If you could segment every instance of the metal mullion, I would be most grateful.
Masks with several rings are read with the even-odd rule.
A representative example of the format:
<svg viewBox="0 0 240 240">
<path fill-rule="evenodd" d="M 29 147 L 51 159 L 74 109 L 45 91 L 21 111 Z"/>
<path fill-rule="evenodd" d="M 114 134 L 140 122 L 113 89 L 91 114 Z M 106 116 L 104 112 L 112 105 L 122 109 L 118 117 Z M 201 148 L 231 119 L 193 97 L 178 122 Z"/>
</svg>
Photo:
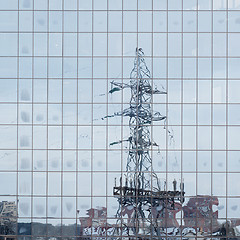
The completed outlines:
<svg viewBox="0 0 240 240">
<path fill-rule="evenodd" d="M 181 156 L 180 155 L 181 163 L 181 184 L 183 181 L 183 85 L 184 87 L 183 82 L 184 77 L 183 70 L 184 70 L 183 65 L 183 54 L 184 56 L 183 49 L 183 12 L 184 14 L 183 7 L 183 0 L 181 2 L 182 9 L 181 12 L 181 25 L 182 23 L 181 29 L 182 33 L 181 31 L 181 98 L 181 116 L 180 125 L 181 131 L 180 129 L 181 138 L 180 142 Z M 183 221 L 182 213 L 181 211 L 181 226 L 182 224 L 182 219 Z M 181 240 L 182 240 L 182 233 L 181 235 Z"/>
<path fill-rule="evenodd" d="M 32 110 L 31 108 L 32 112 L 32 142 L 31 140 L 32 148 L 33 148 L 33 137 L 34 139 L 33 130 L 33 110 L 34 103 L 33 105 L 34 99 L 34 23 L 35 19 L 34 12 L 34 2 L 33 5 L 33 11 L 32 9 L 33 17 L 32 35 Z M 33 163 L 33 156 L 34 158 L 33 150 L 32 151 L 32 165 L 31 182 L 31 222 L 33 222 L 33 207 L 34 203 L 33 194 L 34 196 L 33 187 L 33 180 L 34 176 L 33 171 L 34 168 Z M 31 232 L 33 231 L 33 227 L 31 225 Z M 31 234 L 31 239 L 33 239 L 32 235 Z"/>
<path fill-rule="evenodd" d="M 151 45 L 152 43 L 151 50 L 151 56 L 152 54 L 151 60 L 152 64 L 151 65 L 151 80 L 152 90 L 153 88 L 153 80 L 154 70 L 153 65 L 154 65 L 153 61 L 154 51 L 154 33 L 153 24 L 154 22 L 153 11 L 151 11 L 152 15 L 151 22 L 152 20 L 151 31 Z M 151 152 L 150 156 L 151 158 L 151 176 L 150 180 L 151 184 L 150 189 L 152 193 L 153 191 L 153 151 L 153 147 L 152 144 L 150 148 Z M 153 142 L 153 123 L 152 121 L 150 130 L 151 134 L 151 142 Z M 154 95 L 152 93 L 151 105 L 152 111 L 153 109 L 153 97 Z M 153 218 L 151 216 L 150 222 L 152 228 L 153 225 Z M 151 198 L 151 205 L 152 207 L 153 200 L 152 195 Z M 152 240 L 153 235 L 152 234 L 152 230 L 150 236 Z M 151 2 L 152 6 L 152 10 L 153 10 L 153 0 Z"/>
<path fill-rule="evenodd" d="M 78 149 L 78 131 L 79 121 L 78 117 L 79 111 L 78 113 L 79 107 L 79 100 L 78 95 L 79 85 L 78 80 L 79 82 L 79 65 L 78 67 L 79 61 L 78 63 L 79 57 L 79 1 L 77 0 L 77 114 L 77 118 L 76 135 L 76 217 L 76 234 L 75 234 L 77 237 L 78 233 L 78 185 L 79 187 L 78 178 L 79 174 L 78 163 L 79 158 L 78 157 L 79 152 Z"/>
<path fill-rule="evenodd" d="M 144 12 L 164 12 L 167 10 L 162 9 L 154 10 L 149 9 L 143 10 L 145 9 L 140 9 L 137 11 Z M 54 11 L 61 12 L 63 11 L 68 12 L 76 12 L 77 10 L 68 9 L 64 10 L 56 9 L 51 9 L 52 12 L 56 12 Z M 221 9 L 213 9 L 213 12 L 223 12 L 227 10 Z M 13 10 L 5 9 L 0 9 L 0 12 L 8 11 L 12 11 L 14 12 L 18 10 L 11 9 Z M 79 12 L 91 12 L 91 10 L 87 9 L 79 9 Z M 212 10 L 204 9 L 199 9 L 199 12 L 208 12 Z M 240 10 L 232 9 L 228 9 L 229 12 L 237 12 Z M 137 10 L 131 10 L 133 9 L 128 10 L 126 9 L 123 11 L 130 12 L 134 12 Z M 93 11 L 102 12 L 107 10 L 97 9 Z M 120 10 L 110 9 L 109 8 L 109 12 L 115 12 Z M 170 9 L 167 11 L 172 12 L 180 11 L 182 10 L 176 10 Z M 184 12 L 189 12 L 194 11 L 196 10 L 190 10 L 186 9 L 182 11 Z M 25 9 L 21 9 L 21 11 L 26 12 L 28 12 L 32 10 Z M 39 9 L 35 11 L 39 11 L 38 12 L 46 11 L 47 10 L 41 9 Z"/>
<path fill-rule="evenodd" d="M 35 31 L 36 34 L 51 33 L 62 33 L 59 31 L 53 31 L 49 32 L 45 31 Z M 16 31 L 0 31 L 0 34 L 6 34 L 4 33 L 11 34 L 17 34 L 18 32 Z M 32 32 L 28 31 L 19 31 L 20 34 L 21 33 L 28 34 Z M 181 33 L 181 31 L 169 31 L 168 33 Z M 91 34 L 91 31 L 82 31 L 78 33 L 86 33 Z M 96 31 L 93 33 L 108 33 L 105 31 Z M 153 33 L 167 33 L 166 31 L 156 31 Z M 229 31 L 228 33 L 236 34 L 238 34 L 238 32 L 236 31 L 233 32 Z M 201 33 L 210 33 L 212 32 L 206 31 L 201 31 Z M 125 33 L 137 33 L 135 32 L 129 31 L 127 32 L 122 32 Z M 142 31 L 139 33 L 152 33 L 150 32 Z M 224 31 L 220 31 L 222 32 L 215 32 L 218 33 L 226 33 L 228 32 Z M 118 31 L 114 31 L 114 33 L 123 33 L 119 31 Z M 65 57 L 76 57 L 76 55 L 68 56 Z M 186 33 L 195 33 L 197 32 L 193 32 L 189 31 Z M 13 56 L 9 56 L 7 55 L 3 57 L 15 57 Z M 77 32 L 72 32 L 70 31 L 66 33 L 75 33 Z M 49 56 L 50 58 L 53 57 L 59 57 L 57 56 Z M 133 56 L 129 56 L 129 55 L 125 57 L 134 57 L 134 54 Z M 229 56 L 229 58 L 234 58 L 234 56 Z M 80 57 L 89 57 L 84 55 Z M 24 57 L 30 57 L 28 56 L 21 56 Z M 38 57 L 43 57 L 41 56 L 35 56 Z M 145 56 L 148 57 L 152 57 L 150 56 Z M 203 56 L 199 56 L 199 58 L 201 57 Z M 197 11 L 200 12 L 201 10 Z M 91 57 L 91 55 L 88 56 Z M 115 56 L 110 56 L 113 57 Z M 160 56 L 155 56 L 158 57 Z M 192 56 L 187 56 L 190 57 Z M 208 57 L 210 56 L 205 56 Z M 215 56 L 218 57 L 220 56 Z M 222 57 L 224 57 L 223 55 Z M 51 11 L 52 13 L 52 10 Z M 239 13 L 239 10 L 238 11 Z"/>
<path fill-rule="evenodd" d="M 46 149 L 47 147 L 46 156 L 46 161 L 47 159 L 46 168 L 46 235 L 48 235 L 48 199 L 48 183 L 49 179 L 48 170 L 49 161 L 48 156 L 49 151 L 48 146 L 48 132 L 49 128 L 48 119 L 48 113 L 49 107 L 48 109 L 49 103 L 49 98 L 48 100 L 49 94 L 49 77 L 48 79 L 49 73 L 49 58 L 47 57 L 47 111 L 47 117 L 46 122 L 47 120 L 46 133 L 46 137 L 47 135 L 46 142 Z M 49 4 L 50 0 L 47 0 L 48 5 L 47 18 L 47 25 L 48 33 L 49 31 Z M 47 56 L 49 55 L 49 33 L 47 35 Z"/>
<path fill-rule="evenodd" d="M 108 175 L 108 118 L 106 120 L 106 143 L 105 141 L 106 147 L 106 172 L 105 170 L 106 178 L 106 194 L 105 198 L 106 198 L 105 202 L 106 206 L 106 209 L 108 209 Z M 107 0 L 107 62 L 106 71 L 107 77 L 106 90 L 107 90 L 106 94 L 107 102 L 106 107 L 106 111 L 107 117 L 108 115 L 108 96 L 108 57 L 109 51 L 108 53 L 109 31 L 109 0 Z M 108 219 L 108 210 L 106 210 L 106 222 Z M 106 236 L 105 236 L 107 239 L 107 232 L 106 230 Z"/>
<path fill-rule="evenodd" d="M 138 4 L 139 2 L 137 1 L 137 47 L 136 51 L 137 56 L 136 56 L 138 59 L 139 43 L 139 4 Z M 137 88 L 138 90 L 139 84 L 139 67 L 137 64 Z M 136 137 L 136 143 L 137 141 L 136 147 L 136 151 L 138 151 L 138 134 Z M 137 191 L 136 193 L 136 207 L 138 204 L 138 199 L 139 197 Z M 135 175 L 139 176 L 139 165 L 137 170 L 137 168 L 134 170 L 136 170 Z M 139 224 L 139 220 L 137 215 L 137 221 L 136 223 L 138 228 Z M 138 94 L 139 92 L 137 91 L 137 99 L 139 99 L 139 94 Z M 136 113 L 136 117 L 138 120 L 138 110 Z M 136 179 L 136 185 L 138 185 L 138 179 Z M 137 154 L 135 152 L 135 157 L 138 158 Z M 137 125 L 139 124 L 137 121 Z M 137 212 L 136 209 L 135 212 Z M 138 236 L 139 235 L 135 236 L 138 237 Z"/>
<path fill-rule="evenodd" d="M 168 71 L 169 63 L 168 65 L 169 59 L 169 50 L 168 52 L 169 42 L 169 8 L 168 10 L 169 6 L 168 2 L 167 0 L 166 13 L 167 22 L 166 29 L 167 27 L 166 36 L 167 34 L 166 39 L 166 88 L 168 92 L 168 78 L 169 76 Z M 166 184 L 163 182 L 163 188 L 164 191 L 167 191 L 168 187 L 168 149 L 168 127 L 169 121 L 167 116 L 166 121 L 166 134 L 165 139 L 166 143 L 165 147 L 166 157 L 166 170 L 165 174 L 166 180 Z M 166 114 L 168 114 L 168 96 L 167 94 L 166 101 Z M 165 218 L 165 222 L 167 222 L 166 220 L 166 216 Z M 165 188 L 166 185 L 166 188 L 165 190 L 164 188 Z M 167 200 L 168 199 L 164 200 L 167 201 Z"/>
<path fill-rule="evenodd" d="M 93 131 L 93 126 L 94 122 L 93 121 L 94 117 L 93 112 L 93 102 L 94 98 L 93 97 L 93 86 L 94 80 L 93 82 L 94 77 L 93 70 L 94 70 L 94 66 L 93 61 L 94 63 L 93 52 L 94 44 L 93 46 L 94 28 L 94 11 L 95 13 L 94 6 L 94 0 L 92 0 L 92 33 L 91 31 L 92 37 L 92 57 L 91 55 L 92 61 L 92 69 L 91 82 L 92 86 L 91 99 L 91 208 L 93 208 L 93 136 L 94 138 Z M 91 229 L 91 240 L 93 236 L 92 229 L 91 227 Z"/>
<path fill-rule="evenodd" d="M 211 198 L 213 195 L 213 112 L 214 108 L 213 99 L 213 88 L 214 84 L 213 79 L 214 79 L 213 70 L 213 42 L 214 44 L 213 39 L 213 0 L 211 0 L 211 128 L 211 138 L 210 136 L 211 142 L 211 147 L 210 145 L 211 151 L 211 186 L 210 190 L 211 194 Z M 210 228 L 212 231 L 212 215 L 210 218 L 211 224 Z M 212 233 L 211 236 L 212 238 Z"/>
<path fill-rule="evenodd" d="M 163 59 L 168 58 L 165 56 L 158 56 L 144 55 L 144 58 L 147 59 Z M 173 59 L 177 59 L 181 58 L 182 59 L 191 59 L 195 57 L 191 56 L 183 56 L 177 55 L 179 56 L 169 56 L 167 57 Z M 54 59 L 58 58 L 62 58 L 62 56 L 60 55 L 56 56 L 52 55 L 49 56 L 46 55 L 42 56 L 33 56 L 36 58 L 54 58 Z M 100 55 L 96 56 L 93 57 L 95 58 L 105 58 L 107 57 L 111 59 L 117 58 L 118 60 L 119 56 L 118 55 L 114 56 Z M 203 58 L 203 59 L 207 58 L 209 59 L 213 58 L 217 58 L 221 59 L 226 57 L 224 56 L 198 56 L 198 58 Z M 15 55 L 11 56 L 1 56 L 1 58 L 14 58 L 18 57 L 18 55 Z M 71 56 L 65 56 L 65 58 L 75 59 L 78 57 L 73 55 Z M 234 59 L 236 58 L 239 59 L 239 56 L 230 56 L 227 58 Z M 130 55 L 129 55 L 123 57 L 131 59 L 135 57 Z M 21 56 L 21 58 L 32 58 L 31 54 L 30 56 Z M 79 56 L 82 58 L 91 58 L 91 56 Z M 72 77 L 69 77 L 65 79 L 74 80 L 76 79 Z M 95 79 L 106 79 L 103 77 L 95 77 Z M 41 77 L 36 77 L 36 79 L 47 79 L 43 77 Z M 56 78 L 53 77 L 48 79 L 57 80 L 60 78 Z M 100 32 L 98 33 L 105 34 L 103 33 L 108 34 L 108 32 Z M 44 32 L 45 34 L 49 34 L 53 32 Z M 181 32 L 176 32 L 177 34 L 181 34 Z M 24 77 L 23 79 L 28 79 L 28 77 Z M 226 34 L 226 32 L 224 32 L 220 34 Z M 123 33 L 121 32 L 113 32 L 116 33 Z M 12 78 L 8 78 L 11 79 L 15 79 L 13 76 Z M 145 32 L 149 34 L 152 32 Z M 167 32 L 160 32 L 162 34 Z M 67 34 L 72 34 L 68 32 L 67 32 Z M 140 32 L 141 35 L 144 32 Z M 83 79 L 88 79 L 84 77 Z M 153 33 L 157 33 L 159 32 L 155 32 Z M 168 33 L 172 33 L 174 32 L 170 32 Z M 188 34 L 191 32 L 187 32 Z M 191 33 L 195 33 L 197 32 L 193 32 Z M 205 32 L 201 32 L 201 34 L 203 33 Z M 1 79 L 5 79 L 7 78 L 3 78 Z M 223 80 L 226 78 L 222 78 Z M 194 79 L 195 78 L 190 78 L 192 79 Z M 76 32 L 73 33 L 76 34 Z M 209 32 L 210 34 L 212 33 L 210 32 Z M 188 79 L 190 79 L 189 78 L 185 78 Z M 177 78 L 172 78 L 175 79 Z M 0 33 L 1 35 L 1 31 Z"/>
<path fill-rule="evenodd" d="M 64 42 L 64 1 L 66 0 L 62 0 L 62 57 L 62 66 L 61 64 L 62 70 L 62 91 L 62 104 L 61 102 L 62 107 L 61 132 L 61 198 L 61 229 L 60 234 L 62 238 L 63 234 L 63 173 L 63 152 L 64 148 L 63 143 L 64 143 L 63 136 L 64 133 L 63 128 L 64 128 L 63 123 L 63 117 L 64 115 L 63 110 L 64 102 L 63 98 L 64 94 L 64 83 L 63 85 L 64 79 Z"/>
<path fill-rule="evenodd" d="M 124 56 L 123 49 L 124 44 L 123 46 L 124 37 L 123 39 L 124 19 L 124 10 L 123 12 L 124 6 L 124 0 L 120 0 L 122 1 L 122 12 L 122 39 L 121 48 L 122 46 L 121 52 L 122 56 L 121 57 L 121 64 L 122 64 L 121 68 L 122 72 L 121 73 L 121 80 L 123 86 L 124 74 L 124 65 L 123 54 Z M 121 167 L 120 171 L 120 175 L 122 178 L 123 166 L 123 143 L 121 143 L 120 160 L 121 161 L 120 165 Z M 120 225 L 121 231 L 123 227 L 123 222 L 122 207 L 122 203 L 121 201 L 120 209 L 120 215 L 121 216 L 117 216 L 118 218 L 120 217 Z M 120 136 L 122 140 L 123 138 L 123 116 L 121 116 L 121 131 Z M 123 111 L 123 107 L 124 97 L 123 99 L 124 94 L 122 90 L 121 95 L 121 112 Z M 123 236 L 122 231 L 120 237 L 122 238 Z M 118 219 L 117 220 L 118 222 Z"/>
<path fill-rule="evenodd" d="M 229 8 L 228 3 L 229 5 L 229 0 L 226 0 L 226 12 L 227 16 L 226 27 L 226 176 L 225 180 L 226 184 L 226 203 L 225 201 L 226 207 L 226 223 L 228 220 L 228 125 L 228 103 L 229 105 L 228 99 L 229 73 L 229 51 L 228 47 L 229 41 L 229 31 L 228 33 L 229 27 Z"/>
<path fill-rule="evenodd" d="M 19 50 L 20 36 L 19 32 L 20 26 L 20 19 L 19 0 L 18 3 L 18 25 L 17 42 L 17 53 L 18 57 L 17 58 L 17 113 L 16 111 L 17 117 L 17 135 L 16 133 L 17 141 L 17 148 L 16 150 L 17 154 L 17 158 L 16 175 L 17 173 L 16 182 L 16 206 L 18 210 L 19 206 L 19 190 L 18 192 L 19 184 L 19 146 L 19 124 L 18 126 L 19 122 L 19 64 L 20 48 Z M 16 224 L 16 236 L 18 233 L 18 224 Z M 17 214 L 16 221 L 17 222 L 18 222 L 18 218 L 19 216 Z"/>
</svg>

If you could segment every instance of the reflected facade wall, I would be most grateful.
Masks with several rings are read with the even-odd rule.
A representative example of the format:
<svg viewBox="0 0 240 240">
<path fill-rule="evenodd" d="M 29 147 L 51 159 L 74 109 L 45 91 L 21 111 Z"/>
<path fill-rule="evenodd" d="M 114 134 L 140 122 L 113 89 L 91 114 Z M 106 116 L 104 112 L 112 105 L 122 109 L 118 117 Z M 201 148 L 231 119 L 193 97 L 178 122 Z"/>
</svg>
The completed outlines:
<svg viewBox="0 0 240 240">
<path fill-rule="evenodd" d="M 17 210 L 17 222 L 14 234 L 25 235 L 19 230 L 24 222 L 27 227 L 26 235 L 46 237 L 51 236 L 60 236 L 63 240 L 66 235 L 74 237 L 82 235 L 81 219 L 90 218 L 86 210 L 107 208 L 107 222 L 114 225 L 118 204 L 117 199 L 113 197 L 114 179 L 124 174 L 127 158 L 127 144 L 109 145 L 129 136 L 128 120 L 122 117 L 101 119 L 129 106 L 130 92 L 119 91 L 115 94 L 109 94 L 112 80 L 127 83 L 134 63 L 136 46 L 142 48 L 145 54 L 145 59 L 152 76 L 152 83 L 167 90 L 167 96 L 154 97 L 152 107 L 168 117 L 166 121 L 151 126 L 152 138 L 160 146 L 151 150 L 154 170 L 162 181 L 166 180 L 169 187 L 173 179 L 185 181 L 186 203 L 193 197 L 199 195 L 216 196 L 220 204 L 214 206 L 220 223 L 240 218 L 240 189 L 237 185 L 240 178 L 240 152 L 239 148 L 240 122 L 239 68 L 240 64 L 239 32 L 240 26 L 240 0 L 56 0 L 9 0 L 0 2 L 0 196 L 0 201 L 15 202 Z M 175 216 L 179 224 L 184 219 L 181 212 Z"/>
</svg>

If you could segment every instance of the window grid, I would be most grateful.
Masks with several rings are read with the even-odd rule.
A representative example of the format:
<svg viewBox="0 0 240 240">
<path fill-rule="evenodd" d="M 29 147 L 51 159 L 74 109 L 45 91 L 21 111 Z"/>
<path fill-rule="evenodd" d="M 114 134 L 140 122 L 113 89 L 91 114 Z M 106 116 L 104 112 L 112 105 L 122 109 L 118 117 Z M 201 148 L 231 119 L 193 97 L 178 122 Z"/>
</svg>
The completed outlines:
<svg viewBox="0 0 240 240">
<path fill-rule="evenodd" d="M 16 52 L 12 54 L 0 54 L 1 61 L 16 61 L 15 69 L 7 66 L 9 75 L 0 75 L 0 82 L 12 81 L 13 94 L 8 98 L 0 97 L 0 106 L 5 105 L 5 109 L 15 106 L 15 121 L 0 120 L 0 131 L 11 128 L 15 139 L 9 146 L 0 142 L 0 152 L 16 153 L 15 166 L 0 167 L 0 174 L 8 173 L 15 175 L 15 189 L 0 193 L 2 199 L 15 199 L 20 219 L 50 223 L 54 222 L 51 218 L 50 200 L 60 197 L 60 214 L 56 219 L 62 225 L 60 235 L 64 235 L 64 223 L 75 223 L 76 233 L 80 224 L 78 211 L 81 207 L 81 198 L 90 198 L 89 208 L 96 208 L 98 199 L 100 203 L 109 208 L 112 215 L 117 204 L 117 199 L 112 207 L 112 187 L 114 180 L 113 176 L 124 176 L 126 159 L 126 146 L 122 143 L 117 147 L 110 147 L 111 140 L 123 139 L 127 134 L 128 122 L 122 118 L 115 122 L 110 118 L 102 122 L 98 120 L 113 113 L 112 109 L 123 110 L 128 103 L 129 95 L 122 94 L 116 99 L 108 93 L 111 88 L 110 82 L 117 79 L 123 83 L 127 82 L 134 58 L 134 48 L 131 53 L 126 53 L 126 34 L 131 34 L 136 36 L 135 46 L 147 45 L 143 40 L 142 34 L 148 34 L 149 51 L 145 52 L 145 58 L 152 75 L 151 83 L 160 82 L 169 90 L 167 96 L 160 104 L 153 100 L 151 106 L 164 112 L 170 116 L 171 108 L 178 106 L 180 119 L 172 124 L 169 117 L 165 123 L 151 125 L 151 138 L 163 142 L 160 151 L 164 159 L 165 165 L 156 165 L 150 170 L 166 178 L 168 189 L 173 176 L 180 176 L 181 181 L 187 177 L 186 186 L 191 176 L 195 179 L 190 194 L 186 193 L 186 198 L 197 195 L 202 191 L 200 185 L 204 175 L 210 177 L 209 194 L 225 201 L 225 213 L 221 212 L 221 219 L 226 221 L 234 216 L 232 199 L 238 199 L 240 195 L 232 190 L 231 183 L 235 176 L 239 176 L 240 168 L 232 167 L 234 157 L 239 151 L 237 144 L 233 144 L 239 125 L 234 107 L 238 107 L 240 100 L 234 91 L 239 83 L 237 67 L 240 57 L 232 51 L 231 39 L 237 39 L 238 32 L 230 21 L 233 13 L 238 13 L 240 9 L 232 9 L 233 1 L 227 0 L 225 9 L 216 9 L 216 2 L 212 0 L 209 9 L 200 9 L 188 10 L 184 8 L 186 0 L 182 0 L 180 9 L 171 9 L 171 4 L 167 1 L 165 10 L 154 9 L 155 0 L 150 0 L 151 9 L 141 9 L 141 3 L 137 1 L 136 10 L 126 10 L 125 2 L 121 1 L 121 9 L 115 10 L 110 8 L 110 0 L 106 0 L 106 9 L 95 9 L 96 1 L 92 0 L 92 10 L 80 10 L 82 1 L 75 1 L 77 10 L 65 9 L 67 0 L 62 0 L 61 10 L 50 9 L 52 0 L 47 0 L 46 10 L 35 9 L 35 1 L 32 1 L 32 9 L 23 9 L 19 0 L 16 9 L 0 9 L 0 12 L 17 12 L 17 30 L 0 30 L 0 35 L 6 36 L 16 34 Z M 192 55 L 185 53 L 184 39 L 187 34 L 195 34 L 196 52 Z M 20 41 L 23 34 L 31 34 L 31 53 L 26 56 L 21 54 Z M 72 55 L 65 55 L 65 37 L 70 34 L 75 34 L 76 53 Z M 175 146 L 169 146 L 169 137 L 167 133 L 162 139 L 155 134 L 163 126 L 167 130 L 177 129 L 174 135 L 178 142 Z M 136 31 L 125 31 L 124 13 L 136 13 Z M 61 31 L 50 31 L 50 15 L 53 11 L 61 13 Z M 166 31 L 156 31 L 154 27 L 154 13 L 166 14 Z M 60 55 L 51 54 L 50 38 L 53 33 L 60 34 L 61 46 Z M 79 52 L 82 34 L 91 34 L 91 50 L 85 55 Z M 50 194 L 51 173 L 60 174 L 60 195 Z M 214 50 L 216 34 L 225 35 L 225 54 L 217 55 Z M 211 13 L 211 31 L 200 31 L 200 13 Z M 50 85 L 53 81 L 61 84 L 61 97 L 59 101 L 51 101 L 50 96 Z M 202 55 L 199 49 L 201 42 L 200 34 L 210 34 L 210 53 Z M 155 53 L 154 38 L 157 33 L 162 34 L 166 45 L 165 53 Z M 215 13 L 226 13 L 225 31 L 215 31 Z M 111 34 L 121 34 L 119 52 L 111 55 L 110 38 Z M 91 13 L 91 31 L 81 31 L 80 14 Z M 38 55 L 35 44 L 38 39 L 38 34 L 46 35 L 46 53 Z M 29 31 L 22 31 L 20 20 L 23 13 L 31 13 L 32 25 Z M 84 195 L 81 190 L 81 178 L 83 173 L 90 175 L 90 194 Z M 115 31 L 110 31 L 111 13 L 116 14 L 121 13 L 121 28 Z M 76 31 L 68 31 L 65 17 L 69 13 L 76 13 Z M 139 18 L 142 13 L 150 13 L 151 27 L 147 30 L 142 30 Z M 94 13 L 106 13 L 106 29 L 102 31 L 97 30 L 96 23 L 98 16 Z M 209 122 L 204 124 L 200 123 L 200 109 L 203 105 L 210 108 Z M 194 13 L 194 31 L 186 31 L 184 25 L 186 14 Z M 56 170 L 52 170 L 50 152 L 60 153 L 60 166 Z M 46 14 L 46 30 L 36 31 L 36 24 L 42 24 L 37 17 L 37 12 Z M 200 165 L 202 160 L 200 153 L 210 153 L 210 169 L 201 169 Z M 25 216 L 20 211 L 22 198 L 30 199 L 30 213 Z M 207 60 L 210 64 L 210 71 L 205 78 L 201 76 L 200 60 Z M 170 42 L 171 34 L 179 34 L 180 47 L 175 54 Z M 81 98 L 83 82 L 89 81 L 90 96 L 86 101 Z M 21 87 L 28 79 L 30 83 L 28 100 L 22 99 Z M 185 170 L 186 152 L 195 155 L 194 166 Z M 57 123 L 52 123 L 51 114 L 52 107 L 60 107 L 59 115 L 61 119 Z M 210 93 L 207 100 L 202 100 L 202 82 L 209 83 Z M 68 197 L 76 210 L 69 213 L 73 216 L 65 215 L 65 201 Z M 86 146 L 80 146 L 84 143 L 79 135 L 84 127 L 90 129 Z M 36 189 L 37 174 L 43 178 L 45 195 Z M 36 70 L 39 59 L 47 62 L 41 70 L 46 72 L 45 77 L 40 77 Z M 104 179 L 103 194 L 96 194 L 96 178 Z M 66 193 L 66 180 L 71 174 L 74 186 L 73 193 Z M 179 31 L 172 31 L 172 14 L 179 14 L 181 21 L 176 25 Z M 215 180 L 217 175 L 224 178 L 224 190 L 220 194 Z M 178 154 L 180 164 L 179 169 L 171 170 L 173 154 Z M 194 99 L 186 100 L 188 82 L 193 84 Z M 111 68 L 116 59 L 116 65 L 120 64 L 120 75 L 114 79 Z M 120 164 L 115 169 L 111 167 L 112 154 L 119 154 Z M 60 62 L 59 76 L 50 74 L 55 71 L 51 64 L 52 59 Z M 76 95 L 72 100 L 66 100 L 66 94 L 73 94 L 70 90 L 66 90 L 66 84 L 72 84 Z M 52 135 L 55 141 L 56 129 L 60 131 L 60 143 L 54 147 L 50 146 Z M 74 61 L 73 75 L 67 75 L 65 71 L 69 59 Z M 88 123 L 83 121 L 82 106 L 91 109 Z M 172 100 L 172 96 L 178 91 L 171 89 L 173 82 L 179 81 L 179 98 Z M 218 152 L 226 155 L 222 166 L 215 167 Z M 68 122 L 66 106 L 75 108 L 73 115 L 75 120 Z M 36 168 L 37 154 L 45 154 L 44 165 Z M 31 154 L 27 168 L 22 168 L 22 154 Z M 46 145 L 39 145 L 37 129 L 45 134 Z M 81 169 L 84 153 L 91 154 L 87 159 L 90 166 L 86 169 Z M 106 38 L 106 44 L 93 41 L 96 35 L 102 33 Z M 43 107 L 44 120 L 37 122 L 35 112 Z M 89 60 L 90 70 L 82 76 L 82 63 Z M 66 166 L 66 153 L 74 155 L 73 165 Z M 208 144 L 201 146 L 203 129 L 211 133 L 206 136 Z M 185 60 L 193 60 L 194 72 L 190 74 Z M 188 106 L 194 108 L 188 123 L 185 119 L 188 113 L 184 112 Z M 186 145 L 186 135 L 191 132 L 195 143 Z M 95 54 L 93 50 L 100 47 L 106 45 L 105 54 Z M 97 80 L 105 83 L 99 89 L 99 93 L 105 96 L 99 101 Z M 154 163 L 158 150 L 151 147 L 151 154 Z M 38 89 L 39 81 L 46 81 L 46 89 Z M 43 217 L 35 212 L 40 205 L 44 211 Z M 163 75 L 157 75 L 161 64 L 165 71 Z M 222 66 L 225 70 L 221 76 L 215 74 Z M 26 181 L 28 172 L 32 181 L 27 185 Z M 172 75 L 172 70 L 179 67 L 176 76 Z M 154 67 L 154 61 L 163 60 L 160 64 Z M 24 121 L 25 115 L 21 115 L 25 110 L 29 119 Z M 223 122 L 216 121 L 219 117 L 226 118 Z M 106 159 L 101 160 L 95 155 L 100 154 Z M 182 211 L 179 221 L 184 224 Z M 47 236 L 49 228 L 46 224 L 46 232 L 42 235 Z M 103 138 L 102 142 L 97 142 L 101 133 Z M 223 141 L 219 143 L 215 140 L 222 137 Z M 30 65 L 25 74 L 21 72 Z M 46 203 L 36 205 L 38 200 Z M 9 91 L 10 87 L 2 85 Z M 93 229 L 90 236 L 94 238 Z M 201 2 L 196 0 L 197 7 Z M 219 82 L 224 84 L 216 87 Z M 170 64 L 176 64 L 174 69 Z M 105 63 L 101 67 L 101 60 Z M 221 109 L 225 111 L 221 116 Z M 97 64 L 101 70 L 97 69 Z"/>
</svg>

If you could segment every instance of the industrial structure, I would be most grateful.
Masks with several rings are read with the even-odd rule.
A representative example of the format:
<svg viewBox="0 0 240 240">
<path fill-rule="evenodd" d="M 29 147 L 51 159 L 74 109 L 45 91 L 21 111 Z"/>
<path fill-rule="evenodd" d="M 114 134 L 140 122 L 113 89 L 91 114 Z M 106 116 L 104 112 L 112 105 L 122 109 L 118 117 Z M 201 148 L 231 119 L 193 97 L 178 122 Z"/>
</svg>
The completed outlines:
<svg viewBox="0 0 240 240">
<path fill-rule="evenodd" d="M 134 67 L 130 75 L 130 81 L 128 84 L 111 81 L 112 87 L 110 93 L 128 88 L 131 90 L 131 98 L 129 107 L 108 117 L 120 116 L 129 117 L 129 121 L 130 135 L 128 139 L 110 144 L 113 145 L 125 141 L 129 143 L 125 180 L 121 176 L 119 185 L 115 184 L 113 191 L 114 196 L 118 198 L 119 208 L 116 215 L 117 219 L 117 223 L 113 233 L 114 236 L 125 236 L 141 238 L 146 238 L 146 236 L 160 236 L 160 229 L 165 221 L 166 209 L 175 209 L 177 201 L 184 203 L 184 183 L 180 182 L 179 190 L 177 190 L 177 181 L 173 180 L 173 190 L 167 190 L 166 182 L 164 183 L 165 187 L 162 190 L 160 180 L 153 170 L 152 161 L 150 154 L 150 148 L 154 146 L 159 146 L 152 139 L 150 128 L 155 121 L 163 121 L 167 117 L 162 115 L 157 111 L 153 111 L 152 106 L 153 94 L 166 94 L 166 91 L 161 91 L 152 87 L 152 81 L 150 72 L 145 62 L 144 54 L 141 48 L 137 48 L 134 63 Z M 132 210 L 131 217 L 126 220 L 122 215 L 127 208 Z"/>
</svg>

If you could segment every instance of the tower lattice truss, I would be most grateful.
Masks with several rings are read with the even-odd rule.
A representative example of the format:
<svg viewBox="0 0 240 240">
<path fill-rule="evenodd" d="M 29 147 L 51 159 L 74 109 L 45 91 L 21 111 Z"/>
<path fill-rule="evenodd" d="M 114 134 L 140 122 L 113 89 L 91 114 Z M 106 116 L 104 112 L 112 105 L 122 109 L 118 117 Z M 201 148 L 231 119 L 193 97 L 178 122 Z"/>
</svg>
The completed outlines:
<svg viewBox="0 0 240 240">
<path fill-rule="evenodd" d="M 129 117 L 129 121 L 130 135 L 128 139 L 117 142 L 111 143 L 111 145 L 127 141 L 129 145 L 125 179 L 121 177 L 118 187 L 115 180 L 115 186 L 113 190 L 113 194 L 118 200 L 119 204 L 119 208 L 116 215 L 117 219 L 113 234 L 115 236 L 123 237 L 124 236 L 144 238 L 148 236 L 160 236 L 162 228 L 167 227 L 167 222 L 170 216 L 166 216 L 170 210 L 174 211 L 178 205 L 177 201 L 181 203 L 184 201 L 184 184 L 180 183 L 180 189 L 177 191 L 177 182 L 173 180 L 173 191 L 168 191 L 165 186 L 162 190 L 160 181 L 153 169 L 152 164 L 152 159 L 150 153 L 151 148 L 158 145 L 152 141 L 150 128 L 154 121 L 162 121 L 167 118 L 158 112 L 152 110 L 152 106 L 153 94 L 166 94 L 166 91 L 157 89 L 152 87 L 152 80 L 150 72 L 145 62 L 143 50 L 140 48 L 136 50 L 136 56 L 134 62 L 134 67 L 131 72 L 130 77 L 130 82 L 126 84 L 113 81 L 110 93 L 129 88 L 131 92 L 131 97 L 129 107 L 108 117 L 120 116 Z"/>
</svg>

